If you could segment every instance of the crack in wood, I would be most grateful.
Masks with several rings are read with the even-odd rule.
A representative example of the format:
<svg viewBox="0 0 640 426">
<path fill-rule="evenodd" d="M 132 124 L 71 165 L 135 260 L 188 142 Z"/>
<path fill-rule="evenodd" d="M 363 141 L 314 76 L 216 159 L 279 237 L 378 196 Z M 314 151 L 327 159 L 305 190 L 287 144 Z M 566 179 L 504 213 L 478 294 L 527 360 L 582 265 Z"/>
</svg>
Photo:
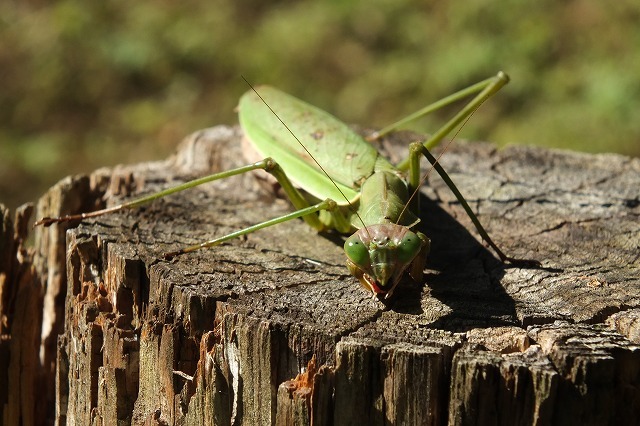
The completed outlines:
<svg viewBox="0 0 640 426">
<path fill-rule="evenodd" d="M 77 422 L 110 424 L 118 418 L 138 424 L 153 418 L 172 423 L 271 423 L 290 408 L 304 412 L 318 424 L 361 423 L 556 423 L 629 423 L 640 417 L 640 305 L 637 218 L 638 196 L 628 188 L 640 188 L 640 161 L 516 147 L 503 150 L 484 144 L 454 146 L 445 158 L 462 176 L 489 177 L 495 188 L 474 199 L 507 253 L 536 253 L 548 268 L 534 271 L 502 267 L 473 235 L 452 218 L 448 194 L 439 182 L 423 192 L 438 197 L 422 204 L 429 217 L 422 222 L 433 242 L 425 283 L 404 283 L 392 303 L 382 306 L 346 275 L 336 272 L 342 261 L 334 243 L 305 230 L 305 244 L 289 254 L 287 237 L 306 228 L 297 222 L 253 236 L 252 243 L 225 246 L 218 256 L 192 255 L 169 263 L 157 260 L 162 247 L 174 246 L 176 240 L 200 241 L 195 230 L 229 223 L 216 212 L 196 207 L 201 203 L 222 206 L 233 223 L 250 223 L 263 214 L 247 209 L 242 196 L 254 197 L 255 186 L 249 178 L 233 181 L 238 187 L 226 202 L 215 188 L 178 195 L 168 203 L 87 222 L 65 234 L 65 227 L 38 229 L 33 260 L 13 243 L 10 255 L 0 249 L 0 286 L 4 298 L 0 308 L 13 339 L 0 341 L 0 355 L 24 339 L 41 339 L 34 320 L 44 311 L 43 324 L 54 332 L 42 344 L 50 404 L 57 405 L 57 421 L 73 417 Z M 223 127 L 202 131 L 185 142 L 173 161 L 102 171 L 90 178 L 64 180 L 44 197 L 37 216 L 50 216 L 101 204 L 102 192 L 136 188 L 139 182 L 173 182 L 173 175 L 187 176 L 185 171 L 212 172 L 211 167 L 233 167 L 239 160 L 239 130 Z M 279 385 L 295 377 L 314 355 L 319 366 L 309 404 L 279 395 Z M 84 281 L 108 283 L 106 298 L 126 298 L 110 305 L 81 297 Z M 47 398 L 9 399 L 4 413 L 32 413 L 35 404 L 47 404 Z M 9 373 L 6 386 L 13 388 L 31 379 L 10 368 L 1 355 L 0 366 Z M 12 352 L 11 362 L 37 363 L 38 355 Z M 384 144 L 400 158 L 406 147 L 388 140 Z M 34 285 L 28 271 L 34 271 L 40 281 Z M 5 232 L 0 240 L 13 239 L 13 232 Z M 2 266 L 9 255 L 11 269 Z"/>
</svg>

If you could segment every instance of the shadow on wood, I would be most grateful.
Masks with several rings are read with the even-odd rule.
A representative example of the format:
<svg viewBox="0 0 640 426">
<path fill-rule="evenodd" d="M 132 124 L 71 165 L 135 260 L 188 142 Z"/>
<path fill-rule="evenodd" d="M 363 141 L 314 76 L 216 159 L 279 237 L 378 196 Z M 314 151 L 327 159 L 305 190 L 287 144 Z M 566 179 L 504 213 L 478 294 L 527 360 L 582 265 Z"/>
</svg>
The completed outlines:
<svg viewBox="0 0 640 426">
<path fill-rule="evenodd" d="M 52 388 L 49 410 L 59 424 L 309 424 L 572 424 L 633 423 L 640 415 L 640 318 L 639 215 L 640 160 L 611 155 L 589 155 L 519 147 L 497 151 L 492 145 L 459 143 L 441 160 L 497 243 L 510 255 L 541 260 L 546 269 L 505 268 L 479 241 L 465 213 L 437 176 L 423 191 L 423 225 L 433 244 L 424 283 L 404 282 L 386 307 L 359 287 L 347 271 L 337 238 L 319 236 L 300 220 L 264 230 L 228 244 L 163 261 L 161 254 L 289 211 L 289 204 L 259 190 L 253 176 L 235 177 L 171 196 L 139 209 L 89 220 L 68 230 L 60 226 L 36 230 L 36 248 L 27 258 L 44 290 L 32 301 L 42 307 L 41 342 L 34 338 L 30 355 L 15 348 L 24 343 L 14 332 L 28 320 L 14 313 L 16 288 L 14 260 L 0 270 L 3 323 L 0 353 L 3 374 L 24 357 L 40 354 L 39 373 Z M 195 176 L 241 165 L 240 134 L 236 128 L 220 127 L 197 132 L 185 141 L 175 156 L 164 162 L 97 170 L 91 177 L 67 178 L 53 188 L 39 203 L 37 216 L 55 216 L 154 191 Z M 10 375 L 0 391 L 4 419 L 27 418 L 25 412 L 33 407 L 10 396 L 20 375 Z M 399 135 L 382 143 L 393 159 L 403 155 L 410 136 Z M 3 231 L 3 258 L 14 259 L 17 251 L 13 232 Z M 299 376 L 315 358 L 314 374 Z"/>
</svg>

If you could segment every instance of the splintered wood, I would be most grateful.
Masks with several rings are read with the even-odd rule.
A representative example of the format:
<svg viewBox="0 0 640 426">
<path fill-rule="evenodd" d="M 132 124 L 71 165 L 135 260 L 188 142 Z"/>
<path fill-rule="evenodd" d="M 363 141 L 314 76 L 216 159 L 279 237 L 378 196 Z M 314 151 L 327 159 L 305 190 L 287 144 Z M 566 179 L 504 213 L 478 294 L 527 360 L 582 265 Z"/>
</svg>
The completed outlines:
<svg viewBox="0 0 640 426">
<path fill-rule="evenodd" d="M 0 362 L 9 379 L 0 381 L 5 420 L 31 409 L 12 396 L 17 385 L 21 392 L 51 392 L 47 408 L 59 424 L 410 424 L 632 424 L 640 417 L 640 260 L 640 160 L 614 155 L 593 155 L 520 147 L 497 150 L 487 143 L 455 143 L 441 161 L 502 250 L 512 256 L 538 259 L 544 268 L 522 269 L 502 265 L 481 242 L 466 215 L 446 186 L 434 175 L 422 192 L 421 230 L 433 240 L 423 283 L 404 281 L 386 305 L 370 297 L 348 273 L 338 235 L 319 235 L 300 220 L 266 229 L 215 248 L 162 261 L 162 254 L 288 212 L 289 204 L 263 191 L 252 176 L 242 176 L 214 183 L 163 199 L 143 208 L 63 226 L 37 229 L 32 265 L 39 282 L 37 296 L 17 262 L 14 232 L 4 227 L 0 277 L 3 339 L 0 343 Z M 41 200 L 37 217 L 84 211 L 131 196 L 130 191 L 149 193 L 183 180 L 243 164 L 239 129 L 219 127 L 195 133 L 167 161 L 99 170 L 93 176 L 64 179 Z M 403 157 L 412 135 L 398 135 L 381 143 L 392 160 Z M 38 390 L 32 377 L 11 368 L 19 362 L 34 365 L 46 360 L 39 368 L 50 385 Z M 29 351 L 23 339 L 34 339 Z"/>
</svg>

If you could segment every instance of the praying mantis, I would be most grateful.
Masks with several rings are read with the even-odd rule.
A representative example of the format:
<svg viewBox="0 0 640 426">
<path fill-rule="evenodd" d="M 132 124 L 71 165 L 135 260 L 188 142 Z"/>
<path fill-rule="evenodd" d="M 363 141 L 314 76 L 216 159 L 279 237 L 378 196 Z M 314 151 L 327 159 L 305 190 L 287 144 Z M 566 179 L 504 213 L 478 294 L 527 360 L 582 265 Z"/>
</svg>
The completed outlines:
<svg viewBox="0 0 640 426">
<path fill-rule="evenodd" d="M 299 218 L 318 231 L 334 230 L 342 234 L 354 233 L 344 242 L 347 267 L 364 288 L 380 299 L 389 299 L 406 271 L 416 282 L 421 280 L 430 245 L 430 239 L 416 228 L 419 220 L 415 210 L 419 208 L 414 196 L 424 180 L 420 173 L 420 159 L 424 156 L 447 184 L 469 216 L 483 240 L 492 248 L 501 260 L 519 267 L 540 266 L 536 260 L 517 259 L 505 255 L 493 241 L 449 176 L 429 150 L 441 142 L 458 126 L 465 122 L 481 104 L 508 83 L 509 77 L 500 71 L 494 76 L 444 98 L 365 138 L 332 115 L 270 86 L 251 87 L 240 99 L 238 109 L 239 121 L 248 142 L 263 159 L 245 166 L 199 178 L 171 188 L 108 208 L 87 213 L 52 218 L 46 217 L 36 222 L 36 226 L 89 218 L 143 205 L 161 197 L 209 182 L 257 170 L 263 170 L 273 175 L 296 210 L 292 212 L 202 243 L 164 254 L 166 259 L 204 248 L 216 246 L 226 241 L 275 225 Z M 395 165 L 381 155 L 370 142 L 391 132 L 403 125 L 438 109 L 475 94 L 459 112 L 427 140 L 411 143 L 407 158 Z"/>
</svg>

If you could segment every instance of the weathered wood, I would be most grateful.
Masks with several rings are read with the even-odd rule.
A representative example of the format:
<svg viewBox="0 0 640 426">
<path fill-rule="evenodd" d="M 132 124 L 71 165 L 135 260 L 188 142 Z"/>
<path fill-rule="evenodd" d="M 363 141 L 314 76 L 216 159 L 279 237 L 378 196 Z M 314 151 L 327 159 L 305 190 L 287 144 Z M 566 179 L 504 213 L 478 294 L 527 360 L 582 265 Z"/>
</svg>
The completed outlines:
<svg viewBox="0 0 640 426">
<path fill-rule="evenodd" d="M 137 210 L 87 221 L 68 231 L 65 245 L 61 227 L 37 230 L 36 265 L 45 283 L 45 324 L 54 331 L 64 315 L 64 329 L 56 347 L 43 342 L 43 352 L 57 357 L 56 418 L 60 424 L 302 424 L 310 417 L 313 424 L 570 424 L 635 423 L 640 416 L 640 354 L 637 317 L 640 310 L 640 229 L 640 160 L 614 155 L 592 155 L 519 147 L 497 150 L 492 145 L 458 143 L 441 160 L 495 240 L 509 255 L 539 259 L 544 269 L 520 269 L 502 265 L 476 238 L 476 233 L 452 194 L 436 176 L 423 191 L 423 231 L 433 240 L 424 283 L 404 282 L 386 306 L 361 289 L 346 271 L 339 237 L 318 235 L 300 221 L 273 227 L 216 248 L 185 255 L 169 262 L 160 259 L 162 253 L 290 211 L 287 202 L 261 191 L 253 176 L 236 177 L 172 196 Z M 188 137 L 175 156 L 164 162 L 100 170 L 90 177 L 62 181 L 40 202 L 38 216 L 76 211 L 136 193 L 150 192 L 192 177 L 242 164 L 239 129 L 216 127 Z M 291 391 L 290 385 L 314 356 L 318 367 L 309 390 Z M 382 145 L 395 158 L 404 154 L 410 135 L 400 135 Z M 56 303 L 66 293 L 64 308 Z M 67 287 L 58 285 L 65 275 Z"/>
<path fill-rule="evenodd" d="M 45 372 L 38 356 L 42 321 L 42 290 L 38 280 L 38 275 L 32 264 L 32 252 L 26 248 L 24 243 L 27 237 L 27 223 L 33 209 L 32 205 L 27 204 L 18 209 L 14 219 L 10 219 L 10 212 L 0 204 L 0 217 L 2 222 L 0 226 L 0 417 L 2 425 L 21 424 L 28 425 L 35 424 L 46 415 L 47 393 L 42 391 L 48 384 L 42 379 Z M 41 394 L 39 400 L 34 397 Z"/>
</svg>

